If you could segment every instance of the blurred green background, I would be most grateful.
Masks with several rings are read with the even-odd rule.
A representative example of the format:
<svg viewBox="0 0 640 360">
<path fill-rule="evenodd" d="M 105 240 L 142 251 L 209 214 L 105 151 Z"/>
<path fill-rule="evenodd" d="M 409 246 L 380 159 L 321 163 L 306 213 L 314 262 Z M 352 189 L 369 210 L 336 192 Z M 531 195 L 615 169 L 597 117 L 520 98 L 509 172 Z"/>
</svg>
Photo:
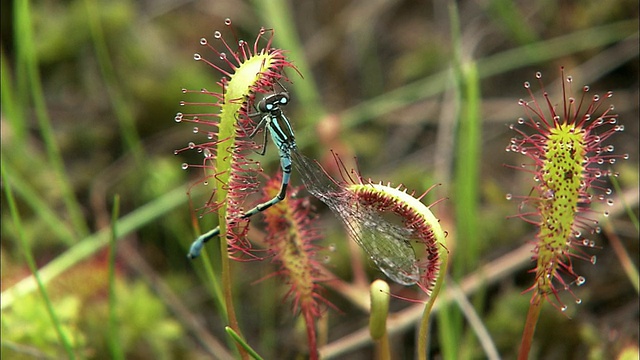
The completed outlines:
<svg viewBox="0 0 640 360">
<path fill-rule="evenodd" d="M 631 159 L 615 164 L 620 190 L 615 193 L 616 205 L 602 234 L 589 237 L 598 243 L 596 266 L 578 260 L 573 265 L 588 281 L 574 292 L 584 301 L 578 306 L 567 296 L 569 318 L 548 306 L 538 327 L 532 359 L 610 358 L 637 343 L 639 320 L 637 280 L 623 271 L 624 258 L 611 242 L 614 237 L 638 268 L 638 91 L 639 85 L 638 2 L 629 0 L 599 1 L 458 1 L 459 25 L 452 21 L 450 2 L 377 0 L 373 1 L 126 1 L 71 0 L 67 1 L 2 1 L 2 294 L 2 355 L 11 358 L 59 358 L 68 356 L 33 281 L 27 280 L 31 257 L 37 267 L 59 321 L 79 358 L 165 359 L 224 357 L 232 354 L 202 262 L 189 262 L 184 255 L 196 233 L 195 221 L 204 231 L 214 224 L 214 215 L 200 219 L 192 212 L 210 196 L 194 186 L 191 207 L 186 192 L 201 174 L 196 170 L 182 171 L 181 163 L 200 163 L 197 152 L 173 153 L 191 141 L 206 141 L 188 126 L 173 121 L 181 100 L 192 101 L 181 88 L 216 90 L 220 74 L 193 58 L 193 52 L 216 58 L 199 45 L 199 39 L 221 29 L 226 39 L 234 41 L 223 20 L 231 17 L 238 38 L 252 42 L 261 26 L 275 29 L 275 46 L 285 49 L 304 77 L 290 72 L 292 101 L 287 109 L 303 152 L 330 167 L 330 148 L 351 164 L 354 155 L 364 178 L 404 185 L 419 194 L 435 183 L 443 184 L 427 195 L 426 203 L 448 198 L 432 209 L 449 235 L 451 276 L 465 291 L 502 357 L 514 359 L 530 294 L 519 295 L 533 283 L 526 245 L 536 230 L 521 220 L 505 218 L 518 212 L 517 203 L 505 199 L 506 192 L 526 196 L 532 188 L 531 175 L 502 166 L 520 164 L 526 158 L 504 151 L 514 133 L 508 127 L 524 114 L 516 101 L 528 97 L 522 85 L 527 80 L 539 91 L 534 75 L 539 70 L 553 102 L 561 103 L 560 65 L 574 78 L 573 94 L 578 96 L 584 83 L 596 94 L 615 93 L 611 101 L 626 130 L 610 138 L 618 154 L 629 153 Z M 287 288 L 274 279 L 253 283 L 276 270 L 267 261 L 237 264 L 237 308 L 247 340 L 266 358 L 294 358 L 306 342 L 289 302 L 282 301 Z M 328 309 L 322 323 L 329 342 L 341 349 L 334 358 L 369 359 L 374 351 L 370 343 L 340 348 L 340 341 L 366 327 L 367 314 L 337 290 L 323 294 L 343 312 Z M 456 305 L 450 305 L 433 325 L 431 358 L 486 358 L 476 337 Z M 318 202 L 319 222 L 326 234 L 327 266 L 340 278 L 351 280 L 347 241 L 338 220 Z M 413 358 L 416 336 L 411 326 L 398 326 L 393 335 L 396 358 Z M 115 265 L 110 267 L 109 236 L 114 207 L 118 212 Z M 271 146 L 261 162 L 267 174 L 278 172 L 277 151 Z M 400 312 L 413 304 L 394 298 L 391 309 Z M 475 96 L 460 91 L 459 83 L 473 84 L 479 92 Z M 477 78 L 460 76 L 469 68 L 477 69 Z M 391 290 L 411 297 L 413 292 L 396 287 Z M 369 263 L 364 266 L 371 276 L 380 276 Z M 8 191 L 16 202 L 12 210 Z"/>
</svg>

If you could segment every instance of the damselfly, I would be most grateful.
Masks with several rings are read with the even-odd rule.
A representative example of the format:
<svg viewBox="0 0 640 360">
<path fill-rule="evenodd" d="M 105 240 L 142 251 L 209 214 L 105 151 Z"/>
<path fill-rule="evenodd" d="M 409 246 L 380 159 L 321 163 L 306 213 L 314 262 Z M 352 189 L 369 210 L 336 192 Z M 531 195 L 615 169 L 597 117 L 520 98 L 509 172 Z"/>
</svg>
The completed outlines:
<svg viewBox="0 0 640 360">
<path fill-rule="evenodd" d="M 260 129 L 265 129 L 263 147 L 259 153 L 263 156 L 266 151 L 267 141 L 267 132 L 270 133 L 272 139 L 278 149 L 280 160 L 280 165 L 283 173 L 281 187 L 277 195 L 269 201 L 259 204 L 252 209 L 243 214 L 241 218 L 245 219 L 265 210 L 284 199 L 290 179 L 292 163 L 291 156 L 291 152 L 296 150 L 296 144 L 292 128 L 288 119 L 280 108 L 280 106 L 288 105 L 289 99 L 288 92 L 285 91 L 269 95 L 262 99 L 256 106 L 257 113 L 248 115 L 251 117 L 260 115 L 261 119 L 252 132 L 246 136 L 253 138 Z M 198 257 L 205 243 L 214 237 L 220 235 L 220 228 L 216 227 L 196 239 L 191 245 L 188 257 L 192 259 Z"/>
<path fill-rule="evenodd" d="M 267 96 L 256 105 L 257 113 L 249 116 L 258 115 L 262 116 L 255 129 L 247 136 L 252 139 L 261 128 L 266 129 L 263 145 L 260 154 L 266 153 L 267 131 L 278 149 L 283 176 L 280 191 L 274 198 L 257 206 L 243 214 L 241 218 L 247 218 L 265 210 L 284 199 L 290 179 L 292 164 L 295 166 L 305 186 L 310 193 L 323 202 L 343 221 L 351 238 L 362 248 L 382 272 L 395 282 L 404 285 L 411 285 L 417 283 L 420 277 L 419 262 L 409 240 L 411 236 L 411 230 L 392 223 L 384 218 L 375 209 L 369 208 L 345 195 L 343 189 L 327 175 L 319 164 L 298 152 L 291 124 L 280 107 L 288 104 L 289 98 L 288 92 L 284 91 Z M 191 246 L 188 257 L 193 259 L 199 255 L 205 243 L 220 233 L 220 228 L 216 227 L 196 239 Z"/>
</svg>

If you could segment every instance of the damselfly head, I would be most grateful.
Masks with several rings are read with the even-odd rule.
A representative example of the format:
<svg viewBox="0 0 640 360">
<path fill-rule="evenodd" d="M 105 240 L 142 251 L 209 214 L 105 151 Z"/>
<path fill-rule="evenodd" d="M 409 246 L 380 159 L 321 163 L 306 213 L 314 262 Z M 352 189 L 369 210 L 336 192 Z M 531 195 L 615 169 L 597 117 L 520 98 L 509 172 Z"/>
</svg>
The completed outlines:
<svg viewBox="0 0 640 360">
<path fill-rule="evenodd" d="M 257 110 L 261 113 L 269 113 L 273 111 L 279 110 L 279 106 L 287 105 L 290 99 L 288 92 L 281 92 L 273 94 L 267 96 L 260 101 L 257 106 Z"/>
</svg>

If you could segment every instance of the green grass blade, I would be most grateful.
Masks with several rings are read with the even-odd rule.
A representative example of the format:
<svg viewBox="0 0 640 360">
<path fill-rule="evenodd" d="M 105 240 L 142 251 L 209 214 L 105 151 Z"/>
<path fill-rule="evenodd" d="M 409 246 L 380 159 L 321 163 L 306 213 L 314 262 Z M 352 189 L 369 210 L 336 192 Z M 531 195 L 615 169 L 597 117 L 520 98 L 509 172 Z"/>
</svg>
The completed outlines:
<svg viewBox="0 0 640 360">
<path fill-rule="evenodd" d="M 119 90 L 119 83 L 112 64 L 102 28 L 99 5 L 96 0 L 85 0 L 85 2 L 91 34 L 97 58 L 102 76 L 105 82 L 109 100 L 119 122 L 121 135 L 125 143 L 128 150 L 132 152 L 136 160 L 137 164 L 145 164 L 144 159 L 143 148 L 135 126 L 135 120 L 131 107 L 126 101 Z"/>
<path fill-rule="evenodd" d="M 2 112 L 10 125 L 11 131 L 16 143 L 22 143 L 26 137 L 27 131 L 27 123 L 24 117 L 23 109 L 26 108 L 22 103 L 15 88 L 12 83 L 12 75 L 9 69 L 8 60 L 5 55 L 3 47 L 0 53 L 0 69 L 1 67 L 0 76 L 1 92 L 2 96 L 0 98 Z"/>
<path fill-rule="evenodd" d="M 261 1 L 257 0 L 252 2 L 258 14 L 262 15 L 262 21 L 277 30 L 277 34 L 275 41 L 279 47 L 287 50 L 287 56 L 301 73 L 304 74 L 304 79 L 299 79 L 298 74 L 288 74 L 294 82 L 294 86 L 296 90 L 296 98 L 300 100 L 300 109 L 306 109 L 302 119 L 305 119 L 305 125 L 310 125 L 317 124 L 326 112 L 324 109 L 321 97 L 317 90 L 316 82 L 313 77 L 312 72 L 306 61 L 304 54 L 304 49 L 297 34 L 294 18 L 287 1 L 281 0 Z"/>
<path fill-rule="evenodd" d="M 117 297 L 115 285 L 115 262 L 117 251 L 117 221 L 119 217 L 120 203 L 120 198 L 118 194 L 114 198 L 114 202 L 111 223 L 112 224 L 111 228 L 109 246 L 109 267 L 108 271 L 109 281 L 109 337 L 109 346 L 112 359 L 124 359 L 123 349 L 122 348 L 118 328 L 119 330 L 117 315 Z"/>
<path fill-rule="evenodd" d="M 476 268 L 482 236 L 478 234 L 479 224 L 479 195 L 480 173 L 481 145 L 480 96 L 480 87 L 477 68 L 474 62 L 469 62 L 462 65 L 461 71 L 462 83 L 462 109 L 458 126 L 457 143 L 456 175 L 454 187 L 456 200 L 454 203 L 457 222 L 456 227 L 458 239 L 464 239 L 465 246 L 461 247 L 458 251 L 455 262 L 460 275 Z"/>
<path fill-rule="evenodd" d="M 75 196 L 71 183 L 65 172 L 63 159 L 56 141 L 50 118 L 47 110 L 38 67 L 38 61 L 33 36 L 29 1 L 23 1 L 15 3 L 16 45 L 22 55 L 29 89 L 30 88 L 40 132 L 44 142 L 49 162 L 56 176 L 55 180 L 60 189 L 65 206 L 75 230 L 81 236 L 88 234 L 89 230 L 84 218 L 81 207 Z"/>
<path fill-rule="evenodd" d="M 17 172 L 13 165 L 14 159 L 13 152 L 3 151 L 2 155 L 3 161 L 6 167 L 6 175 L 9 181 L 11 181 L 16 195 L 26 203 L 34 213 L 40 221 L 48 226 L 47 230 L 58 239 L 70 246 L 76 243 L 76 236 L 74 232 L 52 207 L 51 204 L 43 200 L 41 195 L 34 189 L 30 186 L 28 181 L 17 176 Z"/>
<path fill-rule="evenodd" d="M 232 339 L 244 349 L 245 349 L 250 356 L 254 359 L 258 360 L 262 360 L 262 358 L 245 340 L 230 327 L 226 325 L 225 330 L 228 333 Z"/>
<path fill-rule="evenodd" d="M 530 43 L 538 40 L 538 36 L 534 28 L 533 28 L 527 23 L 525 14 L 522 14 L 516 3 L 510 0 L 492 0 L 487 3 L 487 13 L 497 25 L 504 29 L 504 34 L 508 34 L 510 38 L 520 44 Z"/>
<path fill-rule="evenodd" d="M 143 226 L 152 222 L 176 207 L 187 201 L 184 188 L 180 187 L 171 191 L 159 198 L 142 206 L 136 210 L 118 220 L 117 224 L 117 238 L 120 239 Z M 108 244 L 110 229 L 104 229 L 85 238 L 39 270 L 44 285 L 74 265 L 90 256 Z M 5 309 L 22 296 L 33 291 L 36 287 L 33 277 L 28 277 L 1 293 L 2 302 L 0 303 L 1 309 Z"/>
<path fill-rule="evenodd" d="M 33 275 L 39 291 L 45 304 L 47 311 L 55 329 L 59 339 L 65 350 L 69 359 L 76 359 L 71 342 L 62 327 L 62 325 L 55 311 L 39 272 L 22 226 L 20 216 L 13 196 L 12 185 L 6 176 L 4 162 L 0 162 L 0 170 L 6 195 L 6 199 L 10 210 L 11 216 L 17 231 L 18 244 L 21 248 L 28 266 Z M 3 302 L 4 304 L 4 295 Z"/>
<path fill-rule="evenodd" d="M 479 78 L 481 79 L 522 67 L 529 66 L 575 53 L 608 45 L 629 37 L 638 38 L 638 20 L 630 20 L 574 32 L 570 34 L 508 50 L 482 59 L 478 59 L 477 64 Z M 374 118 L 380 117 L 398 111 L 419 100 L 437 95 L 441 93 L 450 86 L 448 69 L 368 100 L 341 113 L 340 117 L 345 128 L 350 128 Z"/>
<path fill-rule="evenodd" d="M 464 201 L 467 206 L 471 204 L 470 199 L 464 197 L 470 194 L 458 194 L 461 178 L 460 168 L 470 163 L 464 153 L 460 152 L 460 148 L 466 146 L 461 143 L 467 140 L 464 135 L 469 124 L 465 121 L 463 106 L 464 81 L 463 68 L 463 50 L 457 6 L 453 2 L 449 7 L 449 17 L 451 22 L 452 46 L 454 55 L 452 66 L 454 82 L 453 108 L 455 112 L 454 116 L 458 129 L 458 135 L 455 142 L 457 147 L 454 151 L 458 156 L 456 160 L 456 174 L 453 186 L 456 197 L 453 202 L 456 213 Z M 462 338 L 462 316 L 452 304 L 443 307 L 442 311 L 438 313 L 439 335 L 441 339 L 442 353 L 445 358 L 457 359 L 459 355 L 459 345 Z M 457 279 L 464 271 L 458 267 L 462 261 L 462 257 L 456 256 L 452 260 L 453 278 Z M 465 238 L 460 234 L 457 238 Z M 457 221 L 456 226 L 461 225 Z"/>
</svg>

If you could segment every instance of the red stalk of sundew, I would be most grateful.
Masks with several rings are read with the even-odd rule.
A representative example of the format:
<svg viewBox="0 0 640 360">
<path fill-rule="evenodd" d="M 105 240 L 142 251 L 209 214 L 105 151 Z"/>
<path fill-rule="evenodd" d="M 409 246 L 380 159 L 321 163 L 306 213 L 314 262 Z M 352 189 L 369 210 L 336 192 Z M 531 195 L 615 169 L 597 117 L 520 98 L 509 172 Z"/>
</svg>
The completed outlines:
<svg viewBox="0 0 640 360">
<path fill-rule="evenodd" d="M 287 80 L 284 72 L 286 68 L 296 69 L 286 58 L 283 50 L 272 47 L 274 30 L 261 28 L 253 44 L 237 39 L 230 20 L 226 18 L 225 23 L 234 35 L 234 42 L 228 42 L 219 31 L 215 31 L 213 42 L 202 37 L 200 44 L 215 54 L 220 61 L 211 61 L 199 54 L 194 54 L 194 59 L 205 63 L 221 75 L 221 79 L 216 83 L 221 91 L 210 91 L 204 88 L 198 91 L 183 89 L 183 93 L 203 95 L 204 100 L 199 102 L 180 102 L 184 106 L 213 107 L 213 111 L 186 113 L 178 113 L 175 118 L 176 122 L 189 122 L 195 124 L 193 131 L 197 134 L 206 134 L 207 141 L 200 143 L 190 142 L 187 147 L 175 151 L 176 154 L 184 150 L 193 149 L 203 154 L 203 164 L 183 164 L 183 170 L 191 167 L 203 169 L 204 174 L 199 183 L 207 185 L 213 180 L 216 187 L 208 201 L 197 211 L 204 215 L 211 212 L 218 212 L 221 236 L 226 236 L 231 257 L 245 257 L 254 258 L 250 244 L 246 239 L 249 219 L 240 218 L 246 212 L 244 201 L 247 196 L 258 191 L 259 183 L 256 176 L 261 170 L 258 162 L 250 159 L 246 156 L 260 147 L 245 136 L 251 132 L 257 123 L 248 115 L 256 112 L 253 106 L 256 100 L 256 95 L 272 93 L 281 80 Z"/>
<path fill-rule="evenodd" d="M 313 223 L 315 217 L 312 212 L 312 207 L 308 197 L 298 198 L 299 187 L 290 189 L 288 197 L 265 212 L 264 217 L 267 235 L 265 239 L 267 249 L 278 269 L 275 275 L 283 279 L 290 288 L 287 297 L 291 296 L 294 301 L 294 311 L 300 310 L 306 324 L 310 360 L 318 358 L 316 335 L 316 320 L 321 316 L 321 303 L 332 306 L 320 293 L 322 289 L 319 283 L 323 281 L 321 267 L 317 259 L 317 252 L 322 249 L 316 244 L 320 237 L 320 233 Z M 263 190 L 264 200 L 270 199 L 278 193 L 281 181 L 279 176 L 268 181 Z"/>
<path fill-rule="evenodd" d="M 520 198 L 523 206 L 533 206 L 533 211 L 521 212 L 516 216 L 538 227 L 533 258 L 536 262 L 534 284 L 526 291 L 533 291 L 532 304 L 538 303 L 542 297 L 562 311 L 568 309 L 558 295 L 560 290 L 567 290 L 578 304 L 582 301 L 571 291 L 570 285 L 574 284 L 579 286 L 585 283 L 585 278 L 576 273 L 572 261 L 575 257 L 595 264 L 597 258 L 583 250 L 595 247 L 595 242 L 587 238 L 588 234 L 600 233 L 598 222 L 592 218 L 591 203 L 604 202 L 611 206 L 614 202 L 609 196 L 613 192 L 606 184 L 606 177 L 617 174 L 608 169 L 618 159 L 627 159 L 629 154 L 615 155 L 613 145 L 606 143 L 610 136 L 625 129 L 619 124 L 613 106 L 604 106 L 599 95 L 589 96 L 589 86 L 583 86 L 581 95 L 577 99 L 571 96 L 572 76 L 565 76 L 562 68 L 562 103 L 558 106 L 553 104 L 542 84 L 540 72 L 535 75 L 543 92 L 544 103 L 540 104 L 534 96 L 529 83 L 525 82 L 524 86 L 530 96 L 530 101 L 520 100 L 519 104 L 524 108 L 527 117 L 518 119 L 518 125 L 510 127 L 519 134 L 512 139 L 507 151 L 519 153 L 529 158 L 532 162 L 514 168 L 531 173 L 535 182 L 532 194 Z M 604 98 L 610 98 L 613 92 L 608 92 Z M 515 198 L 509 194 L 508 199 Z"/>
</svg>

